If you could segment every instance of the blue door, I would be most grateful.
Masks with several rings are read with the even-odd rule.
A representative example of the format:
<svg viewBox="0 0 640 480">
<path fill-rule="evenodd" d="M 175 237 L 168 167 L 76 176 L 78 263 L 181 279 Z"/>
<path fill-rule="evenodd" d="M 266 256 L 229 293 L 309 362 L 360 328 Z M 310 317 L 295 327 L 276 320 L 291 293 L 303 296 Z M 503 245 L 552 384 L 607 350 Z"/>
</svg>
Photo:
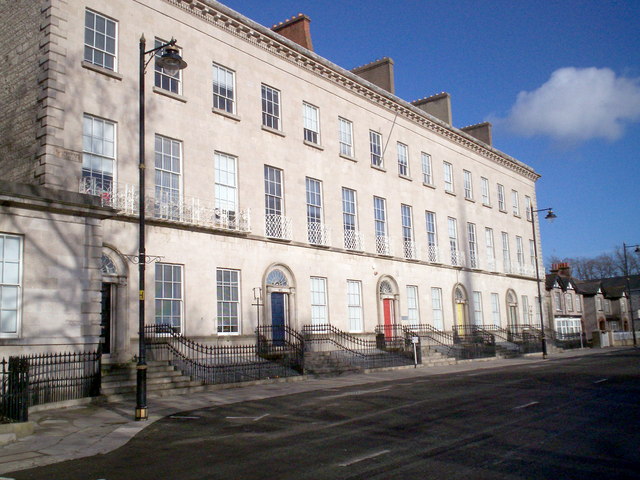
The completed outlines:
<svg viewBox="0 0 640 480">
<path fill-rule="evenodd" d="M 285 322 L 285 293 L 275 293 L 271 293 L 271 319 L 273 330 L 273 339 L 274 345 L 279 346 L 284 345 L 285 334 L 284 330 Z"/>
</svg>

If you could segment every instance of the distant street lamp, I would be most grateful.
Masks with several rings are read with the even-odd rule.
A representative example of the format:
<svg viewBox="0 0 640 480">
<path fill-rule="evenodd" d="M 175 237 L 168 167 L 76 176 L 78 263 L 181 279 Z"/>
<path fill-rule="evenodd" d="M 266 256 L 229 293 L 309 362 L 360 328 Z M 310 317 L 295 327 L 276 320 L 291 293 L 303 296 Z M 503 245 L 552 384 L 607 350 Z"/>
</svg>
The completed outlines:
<svg viewBox="0 0 640 480">
<path fill-rule="evenodd" d="M 167 43 L 146 51 L 146 41 L 142 34 L 139 45 L 139 178 L 139 249 L 137 262 L 139 266 L 139 351 L 136 369 L 136 397 L 135 420 L 146 420 L 148 416 L 146 400 L 147 374 L 145 343 L 145 267 L 148 260 L 145 250 L 145 103 L 144 99 L 145 89 L 145 69 L 157 51 L 164 49 L 162 55 L 156 59 L 156 64 L 163 68 L 167 75 L 172 76 L 182 69 L 186 68 L 187 64 L 181 57 L 178 49 L 175 45 L 177 41 L 173 39 Z"/>
<path fill-rule="evenodd" d="M 544 327 L 542 301 L 542 297 L 540 283 L 539 265 L 535 224 L 535 218 L 534 213 L 545 211 L 548 212 L 544 219 L 551 221 L 558 217 L 553 213 L 552 208 L 546 208 L 534 210 L 532 204 L 530 208 L 533 236 L 535 260 L 535 264 L 537 284 L 539 308 L 541 332 L 541 342 L 543 359 L 547 359 L 547 349 L 545 332 Z"/>
<path fill-rule="evenodd" d="M 633 338 L 633 343 L 634 347 L 637 347 L 637 342 L 634 319 L 633 303 L 631 295 L 630 283 L 628 267 L 627 256 L 627 249 L 636 247 L 634 251 L 636 254 L 640 254 L 640 244 L 632 245 L 626 245 L 623 241 L 624 263 L 624 272 L 626 281 L 626 285 L 627 297 L 629 301 L 629 306 L 631 321 L 631 326 Z"/>
</svg>

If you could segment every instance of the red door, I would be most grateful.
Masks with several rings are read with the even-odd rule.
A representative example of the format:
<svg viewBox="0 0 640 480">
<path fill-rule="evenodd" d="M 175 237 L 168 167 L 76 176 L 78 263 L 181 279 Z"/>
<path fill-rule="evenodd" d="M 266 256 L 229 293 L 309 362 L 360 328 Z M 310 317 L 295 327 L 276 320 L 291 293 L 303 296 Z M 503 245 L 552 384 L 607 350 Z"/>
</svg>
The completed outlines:
<svg viewBox="0 0 640 480">
<path fill-rule="evenodd" d="M 384 324 L 385 336 L 387 338 L 391 338 L 393 335 L 392 328 L 394 312 L 393 311 L 393 301 L 390 299 L 383 299 Z"/>
</svg>

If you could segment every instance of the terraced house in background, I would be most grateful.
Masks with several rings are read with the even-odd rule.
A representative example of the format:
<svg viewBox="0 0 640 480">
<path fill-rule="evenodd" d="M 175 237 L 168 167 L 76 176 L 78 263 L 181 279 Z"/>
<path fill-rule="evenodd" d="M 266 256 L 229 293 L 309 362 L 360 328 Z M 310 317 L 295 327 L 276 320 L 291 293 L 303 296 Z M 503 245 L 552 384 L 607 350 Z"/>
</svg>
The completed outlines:
<svg viewBox="0 0 640 480">
<path fill-rule="evenodd" d="M 471 324 L 513 327 L 539 323 L 535 263 L 543 264 L 534 252 L 530 208 L 536 205 L 535 181 L 540 177 L 532 168 L 493 147 L 489 123 L 462 128 L 453 127 L 449 94 L 443 93 L 409 102 L 394 96 L 393 61 L 387 57 L 348 71 L 313 52 L 309 18 L 301 14 L 269 29 L 211 0 L 5 1 L 0 37 L 7 63 L 0 112 L 0 272 L 0 344 L 5 353 L 95 348 L 100 342 L 116 361 L 129 361 L 137 351 L 138 272 L 133 262 L 138 247 L 138 40 L 143 33 L 149 46 L 164 44 L 174 37 L 188 67 L 171 76 L 152 60 L 146 74 L 146 242 L 147 266 L 147 325 L 161 324 L 200 342 L 218 345 L 253 342 L 257 325 L 285 325 L 298 331 L 309 325 L 326 325 L 350 335 L 368 337 L 388 325 L 423 325 L 447 333 Z"/>
</svg>

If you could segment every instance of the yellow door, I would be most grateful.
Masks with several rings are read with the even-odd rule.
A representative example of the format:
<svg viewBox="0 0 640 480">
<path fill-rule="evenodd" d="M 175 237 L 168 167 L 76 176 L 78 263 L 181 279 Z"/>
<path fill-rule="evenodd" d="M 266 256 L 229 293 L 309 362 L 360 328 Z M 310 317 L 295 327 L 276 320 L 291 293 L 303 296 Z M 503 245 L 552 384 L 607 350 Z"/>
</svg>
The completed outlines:
<svg viewBox="0 0 640 480">
<path fill-rule="evenodd" d="M 458 327 L 458 333 L 460 334 L 464 334 L 463 327 L 465 323 L 464 312 L 464 304 L 462 303 L 457 303 L 456 306 L 456 324 Z"/>
</svg>

